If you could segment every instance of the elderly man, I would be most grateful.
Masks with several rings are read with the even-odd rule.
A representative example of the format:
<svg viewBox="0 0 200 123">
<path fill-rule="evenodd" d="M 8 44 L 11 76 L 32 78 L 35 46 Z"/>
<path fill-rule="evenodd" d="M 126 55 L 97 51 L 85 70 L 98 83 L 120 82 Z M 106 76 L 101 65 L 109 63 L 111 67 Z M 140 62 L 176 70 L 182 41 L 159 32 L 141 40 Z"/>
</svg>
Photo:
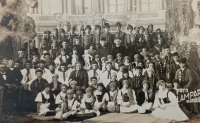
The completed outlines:
<svg viewBox="0 0 200 123">
<path fill-rule="evenodd" d="M 114 58 L 115 60 L 116 58 L 117 53 L 121 53 L 123 57 L 124 55 L 125 57 L 126 49 L 125 47 L 121 45 L 121 41 L 122 42 L 120 38 L 116 38 L 114 42 L 116 45 L 112 50 L 112 55 Z"/>
</svg>

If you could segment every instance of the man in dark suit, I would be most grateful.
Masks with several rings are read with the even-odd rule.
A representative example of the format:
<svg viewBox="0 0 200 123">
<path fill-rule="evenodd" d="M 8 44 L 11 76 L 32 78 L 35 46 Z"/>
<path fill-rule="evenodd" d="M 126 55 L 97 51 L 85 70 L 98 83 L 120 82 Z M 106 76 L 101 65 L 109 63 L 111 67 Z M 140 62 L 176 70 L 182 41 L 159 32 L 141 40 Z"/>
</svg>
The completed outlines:
<svg viewBox="0 0 200 123">
<path fill-rule="evenodd" d="M 98 51 L 98 55 L 99 53 L 100 57 L 103 57 L 111 54 L 111 50 L 112 48 L 107 45 L 106 44 L 106 39 L 105 38 L 101 38 L 100 42 L 100 46 Z"/>
<path fill-rule="evenodd" d="M 11 74 L 14 78 L 16 83 L 15 84 L 19 86 L 21 81 L 23 77 L 21 72 L 20 69 L 14 67 L 15 63 L 14 60 L 9 60 L 8 63 L 7 72 Z"/>
<path fill-rule="evenodd" d="M 180 68 L 179 63 L 179 56 L 178 52 L 176 52 L 172 54 L 171 57 L 172 57 L 174 62 L 170 65 L 170 71 L 169 78 L 169 82 L 172 82 L 175 78 L 176 71 Z"/>
<path fill-rule="evenodd" d="M 101 26 L 99 25 L 95 25 L 95 33 L 93 39 L 95 46 L 96 49 L 98 49 L 100 44 L 101 28 Z"/>
<path fill-rule="evenodd" d="M 114 58 L 115 60 L 116 58 L 117 53 L 121 53 L 123 57 L 124 55 L 125 57 L 126 49 L 125 47 L 121 45 L 122 40 L 120 38 L 116 38 L 114 42 L 115 42 L 116 46 L 112 49 L 112 55 Z"/>
<path fill-rule="evenodd" d="M 79 62 L 78 61 L 75 65 L 75 70 L 71 72 L 70 77 L 69 75 L 69 80 L 76 80 L 77 82 L 77 86 L 81 86 L 83 90 L 84 89 L 87 87 L 88 87 L 88 83 L 89 79 L 88 80 L 88 75 L 87 71 L 82 68 L 82 64 Z"/>
<path fill-rule="evenodd" d="M 121 31 L 122 24 L 119 22 L 118 21 L 115 25 L 115 26 L 117 30 L 117 32 L 115 34 L 115 38 L 120 38 L 122 41 L 122 43 L 120 44 L 124 45 L 125 36 L 126 34 L 125 33 Z"/>
<path fill-rule="evenodd" d="M 103 26 L 104 30 L 104 33 L 101 34 L 100 39 L 105 39 L 105 40 L 107 44 L 107 46 L 112 48 L 114 43 L 114 37 L 109 31 L 110 27 L 109 23 L 104 23 L 104 28 Z"/>
<path fill-rule="evenodd" d="M 92 29 L 90 25 L 86 25 L 85 30 L 85 34 L 83 38 L 83 43 L 84 49 L 89 49 L 90 44 L 94 43 L 93 42 L 93 37 L 94 35 L 90 33 Z"/>
<path fill-rule="evenodd" d="M 78 36 L 79 35 L 75 34 L 76 27 L 74 26 L 72 26 L 68 35 L 68 39 L 71 46 L 71 47 L 75 45 L 76 39 Z"/>
</svg>

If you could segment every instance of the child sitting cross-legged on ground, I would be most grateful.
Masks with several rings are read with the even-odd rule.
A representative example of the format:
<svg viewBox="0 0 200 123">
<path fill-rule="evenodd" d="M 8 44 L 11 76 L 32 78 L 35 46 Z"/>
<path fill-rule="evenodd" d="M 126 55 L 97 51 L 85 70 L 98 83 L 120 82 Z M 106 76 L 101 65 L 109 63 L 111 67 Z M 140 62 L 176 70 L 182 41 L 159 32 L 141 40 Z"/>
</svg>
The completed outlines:
<svg viewBox="0 0 200 123">
<path fill-rule="evenodd" d="M 96 110 L 94 109 L 95 97 L 93 94 L 92 88 L 90 87 L 89 87 L 85 89 L 86 94 L 84 94 L 84 96 L 82 100 L 81 101 L 81 106 L 80 104 L 81 110 L 82 111 L 78 113 L 83 114 L 95 113 L 97 117 L 98 115 L 99 117 L 100 113 L 98 109 Z"/>
</svg>

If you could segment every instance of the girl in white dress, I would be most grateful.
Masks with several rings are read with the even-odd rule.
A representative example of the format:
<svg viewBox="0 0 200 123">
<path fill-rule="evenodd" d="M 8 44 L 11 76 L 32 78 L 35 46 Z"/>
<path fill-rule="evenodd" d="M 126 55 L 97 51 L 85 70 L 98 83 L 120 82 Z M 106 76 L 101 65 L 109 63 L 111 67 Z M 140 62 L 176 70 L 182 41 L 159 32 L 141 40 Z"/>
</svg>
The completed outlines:
<svg viewBox="0 0 200 123">
<path fill-rule="evenodd" d="M 120 104 L 120 112 L 123 113 L 129 113 L 137 111 L 138 107 L 136 99 L 135 91 L 129 88 L 128 84 L 129 84 L 128 80 L 124 80 L 123 82 L 123 86 L 121 90 L 118 91 L 117 101 L 119 106 Z"/>
<path fill-rule="evenodd" d="M 88 66 L 86 67 L 90 66 L 90 61 L 92 61 L 92 57 L 89 53 L 88 50 L 85 50 L 84 53 L 85 54 L 81 56 L 83 56 L 85 62 L 85 66 Z"/>
<path fill-rule="evenodd" d="M 185 121 L 190 119 L 183 113 L 183 112 L 180 108 L 178 104 L 178 100 L 175 95 L 166 88 L 166 84 L 163 80 L 159 80 L 156 85 L 159 89 L 156 94 L 155 97 L 153 108 L 154 110 L 152 113 L 153 116 L 165 119 L 173 120 L 178 121 Z"/>
</svg>

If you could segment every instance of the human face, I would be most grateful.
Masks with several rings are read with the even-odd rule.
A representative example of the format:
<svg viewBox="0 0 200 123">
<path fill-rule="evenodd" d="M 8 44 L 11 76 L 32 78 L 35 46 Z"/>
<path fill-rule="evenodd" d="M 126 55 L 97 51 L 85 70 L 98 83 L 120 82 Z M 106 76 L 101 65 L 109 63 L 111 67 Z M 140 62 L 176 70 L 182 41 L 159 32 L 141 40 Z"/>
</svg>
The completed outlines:
<svg viewBox="0 0 200 123">
<path fill-rule="evenodd" d="M 41 63 L 39 63 L 39 67 L 43 69 L 45 66 L 45 64 Z"/>
<path fill-rule="evenodd" d="M 118 38 L 115 42 L 116 45 L 120 45 L 120 43 L 121 43 L 119 39 Z"/>
<path fill-rule="evenodd" d="M 143 34 L 143 29 L 140 29 L 139 32 L 141 34 Z"/>
<path fill-rule="evenodd" d="M 150 77 L 155 73 L 151 71 L 147 71 L 148 76 L 150 76 Z"/>
<path fill-rule="evenodd" d="M 86 34 L 90 34 L 91 29 L 90 31 L 90 29 L 86 29 L 85 32 Z"/>
<path fill-rule="evenodd" d="M 30 69 L 31 68 L 31 64 L 30 63 L 26 63 L 25 65 L 26 69 Z"/>
<path fill-rule="evenodd" d="M 57 82 L 58 81 L 58 77 L 57 76 L 53 76 L 52 78 L 53 82 Z"/>
<path fill-rule="evenodd" d="M 100 29 L 99 28 L 94 31 L 98 34 L 100 33 Z"/>
<path fill-rule="evenodd" d="M 145 55 L 145 58 L 144 56 L 145 60 L 149 61 L 150 59 L 150 57 L 146 57 Z"/>
<path fill-rule="evenodd" d="M 132 36 L 131 38 L 131 42 L 135 42 L 135 36 Z"/>
<path fill-rule="evenodd" d="M 165 90 L 166 87 L 165 84 L 160 84 L 159 86 L 159 90 Z"/>
<path fill-rule="evenodd" d="M 118 61 L 121 61 L 122 59 L 121 55 L 120 57 L 119 55 L 117 58 Z"/>
<path fill-rule="evenodd" d="M 137 64 L 139 65 L 138 66 L 142 67 L 143 69 L 143 63 L 141 62 Z"/>
<path fill-rule="evenodd" d="M 98 91 L 102 92 L 103 88 L 102 86 L 98 86 L 97 89 Z"/>
<path fill-rule="evenodd" d="M 52 43 L 52 47 L 55 48 L 56 48 L 56 43 Z"/>
<path fill-rule="evenodd" d="M 63 87 L 62 85 L 61 90 L 63 93 L 66 93 L 67 89 L 64 85 Z"/>
<path fill-rule="evenodd" d="M 36 74 L 37 78 L 41 78 L 43 74 L 42 72 L 37 72 Z"/>
<path fill-rule="evenodd" d="M 148 40 L 149 39 L 149 35 L 145 35 L 145 39 Z"/>
<path fill-rule="evenodd" d="M 127 73 L 123 73 L 123 76 L 126 78 L 128 78 L 129 74 Z"/>
<path fill-rule="evenodd" d="M 101 46 L 105 47 L 104 46 L 106 45 L 106 41 L 100 41 Z"/>
<path fill-rule="evenodd" d="M 50 87 L 46 87 L 45 90 L 46 93 L 48 94 L 50 91 Z"/>
<path fill-rule="evenodd" d="M 110 88 L 111 93 L 112 91 L 113 93 L 116 89 L 116 87 L 112 86 Z"/>
<path fill-rule="evenodd" d="M 72 83 L 70 84 L 71 88 L 71 89 L 75 89 L 77 85 L 75 84 L 77 83 Z"/>
<path fill-rule="evenodd" d="M 76 54 L 78 53 L 77 50 L 73 50 L 73 54 L 77 55 Z"/>
<path fill-rule="evenodd" d="M 39 59 L 37 55 L 34 55 L 33 57 L 33 61 L 38 61 Z"/>
<path fill-rule="evenodd" d="M 86 92 L 87 97 L 89 98 L 93 95 L 92 94 L 91 92 Z"/>
<path fill-rule="evenodd" d="M 106 67 L 107 70 L 111 70 L 112 66 L 112 64 L 107 64 Z"/>
<path fill-rule="evenodd" d="M 81 64 L 76 64 L 76 70 L 81 70 Z"/>
<path fill-rule="evenodd" d="M 142 71 L 141 69 L 136 69 L 136 74 L 137 76 L 141 75 Z"/>
<path fill-rule="evenodd" d="M 63 47 L 67 47 L 67 43 L 65 42 L 63 42 L 62 45 Z"/>
<path fill-rule="evenodd" d="M 149 26 L 149 32 L 153 32 L 153 27 L 151 26 Z"/>
<path fill-rule="evenodd" d="M 0 72 L 4 73 L 5 71 L 6 73 L 6 67 L 7 69 L 6 65 L 2 64 L 4 65 L 0 65 Z"/>
<path fill-rule="evenodd" d="M 52 71 L 56 70 L 55 69 L 55 66 L 53 65 L 49 65 L 49 69 Z"/>
<path fill-rule="evenodd" d="M 176 62 L 178 62 L 179 59 L 178 56 L 173 56 L 173 60 Z"/>
<path fill-rule="evenodd" d="M 8 63 L 8 67 L 13 68 L 14 68 L 14 64 L 15 65 L 13 60 L 9 60 Z"/>
<path fill-rule="evenodd" d="M 88 50 L 85 50 L 84 53 L 87 54 L 88 54 Z"/>
<path fill-rule="evenodd" d="M 142 48 L 142 51 L 145 52 L 146 52 L 146 48 Z"/>
<path fill-rule="evenodd" d="M 165 54 L 169 54 L 170 53 L 170 49 L 168 48 L 167 48 L 164 50 Z"/>
<path fill-rule="evenodd" d="M 108 33 L 109 29 L 110 28 L 104 28 L 104 32 L 107 33 Z"/>
<path fill-rule="evenodd" d="M 122 29 L 120 28 L 122 27 L 118 26 L 116 27 L 117 31 L 120 31 Z"/>
<path fill-rule="evenodd" d="M 57 30 L 53 30 L 53 35 L 57 35 L 58 33 L 58 31 Z"/>
<path fill-rule="evenodd" d="M 129 59 L 125 59 L 125 62 L 128 63 L 129 63 Z"/>
<path fill-rule="evenodd" d="M 179 88 L 179 86 L 178 82 L 174 82 L 176 83 L 173 83 L 174 87 L 175 88 Z"/>
<path fill-rule="evenodd" d="M 97 64 L 92 64 L 92 69 L 95 70 L 99 67 L 98 66 Z"/>
<path fill-rule="evenodd" d="M 126 67 L 122 66 L 118 69 L 122 72 L 122 70 Z"/>
<path fill-rule="evenodd" d="M 13 67 L 18 68 L 20 67 L 20 64 L 19 63 L 15 63 L 15 66 Z"/>
<path fill-rule="evenodd" d="M 70 101 L 73 97 L 73 93 L 68 93 L 67 96 Z"/>
<path fill-rule="evenodd" d="M 149 66 L 149 68 L 154 68 L 154 64 L 152 63 L 150 63 Z"/>
<path fill-rule="evenodd" d="M 49 59 L 50 61 L 50 55 L 45 55 L 44 59 L 48 61 Z"/>
<path fill-rule="evenodd" d="M 179 63 L 180 67 L 181 68 L 185 68 L 186 67 L 186 63 Z"/>
<path fill-rule="evenodd" d="M 65 55 L 65 51 L 63 51 L 65 50 L 61 51 L 61 55 L 64 56 Z"/>
<path fill-rule="evenodd" d="M 93 79 L 91 80 L 92 84 L 96 85 L 97 84 L 97 80 L 95 79 Z"/>
<path fill-rule="evenodd" d="M 128 32 L 131 33 L 132 33 L 133 30 L 132 29 L 128 29 Z"/>
<path fill-rule="evenodd" d="M 76 93 L 77 95 L 81 95 L 82 92 L 79 90 L 77 90 Z"/>
<path fill-rule="evenodd" d="M 20 52 L 19 55 L 19 57 L 24 57 L 24 52 Z"/>
<path fill-rule="evenodd" d="M 66 68 L 68 67 L 64 66 L 59 67 L 62 69 L 60 70 L 64 72 L 68 69 Z"/>
<path fill-rule="evenodd" d="M 79 39 L 76 39 L 76 45 L 79 45 L 80 43 Z"/>
<path fill-rule="evenodd" d="M 111 77 L 112 80 L 116 80 L 117 77 L 114 75 L 112 76 Z"/>
<path fill-rule="evenodd" d="M 126 90 L 128 88 L 128 84 L 126 83 L 124 83 L 123 86 Z"/>
<path fill-rule="evenodd" d="M 95 58 L 95 61 L 98 62 L 100 61 L 100 58 Z"/>
<path fill-rule="evenodd" d="M 143 88 L 144 90 L 148 90 L 148 84 L 143 84 Z"/>
</svg>

